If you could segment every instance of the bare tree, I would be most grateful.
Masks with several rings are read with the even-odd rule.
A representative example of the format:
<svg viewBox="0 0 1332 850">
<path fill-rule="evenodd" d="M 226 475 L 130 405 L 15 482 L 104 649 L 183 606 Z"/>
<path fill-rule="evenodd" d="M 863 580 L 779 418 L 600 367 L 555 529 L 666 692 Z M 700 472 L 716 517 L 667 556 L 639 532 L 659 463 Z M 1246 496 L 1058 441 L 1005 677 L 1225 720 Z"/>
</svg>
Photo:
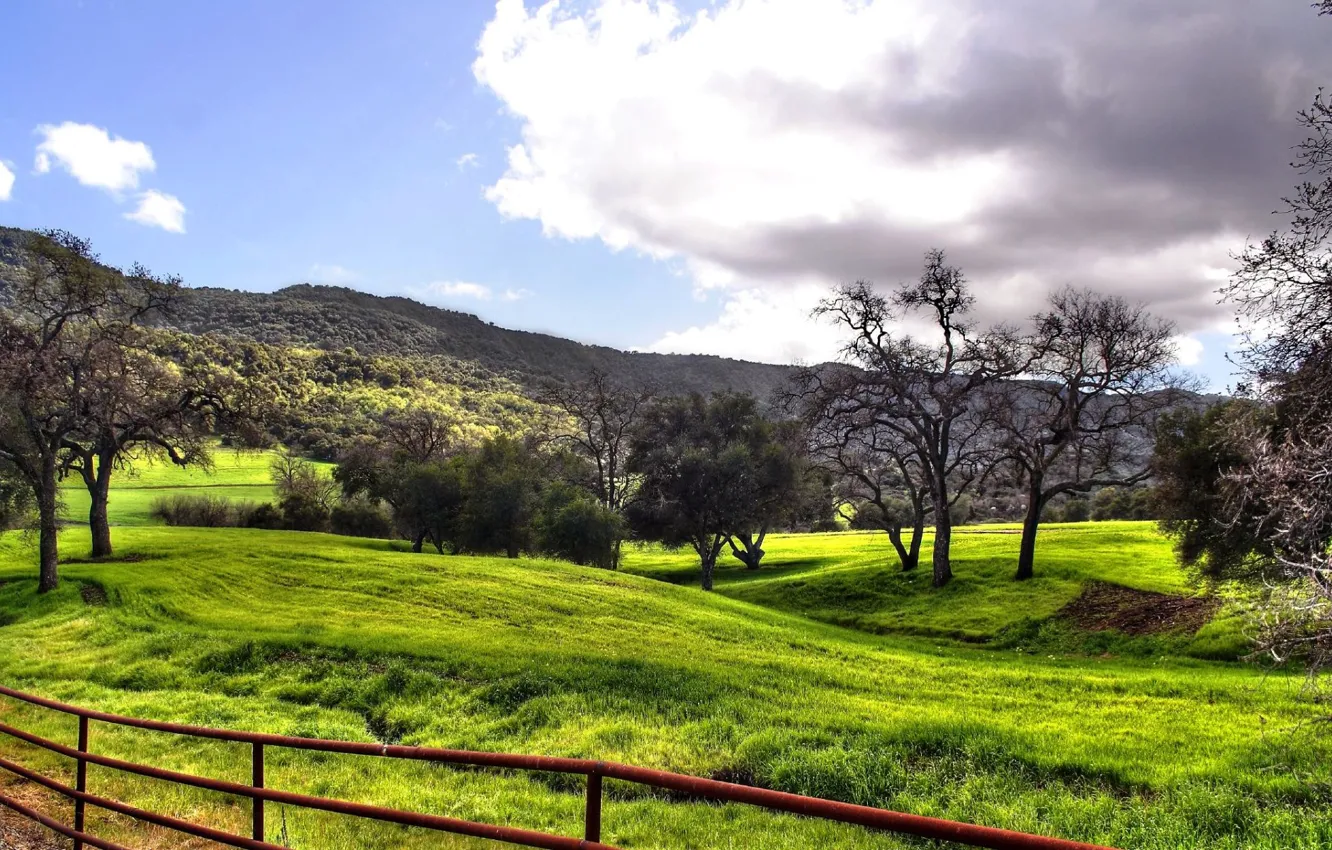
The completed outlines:
<svg viewBox="0 0 1332 850">
<path fill-rule="evenodd" d="M 394 455 L 419 463 L 442 459 L 455 451 L 461 443 L 460 418 L 451 412 L 432 408 L 418 408 L 410 410 L 392 410 L 386 413 L 381 421 L 381 432 L 383 440 Z"/>
<path fill-rule="evenodd" d="M 896 552 L 903 571 L 910 571 L 918 566 L 926 518 L 931 509 L 927 488 L 920 483 L 926 479 L 922 462 L 914 446 L 897 431 L 877 423 L 873 411 L 862 409 L 846 409 L 837 402 L 843 395 L 825 384 L 825 375 L 818 370 L 803 370 L 796 378 L 797 385 L 806 389 L 795 399 L 809 428 L 809 449 L 812 459 L 837 475 L 840 495 L 875 510 L 877 523 L 887 534 Z M 903 539 L 903 528 L 911 529 L 909 539 Z"/>
<path fill-rule="evenodd" d="M 1291 225 L 1242 253 L 1238 270 L 1223 293 L 1250 327 L 1241 354 L 1251 382 L 1246 387 L 1270 403 L 1270 410 L 1235 419 L 1229 445 L 1244 456 L 1227 474 L 1230 522 L 1243 526 L 1234 537 L 1253 550 L 1238 553 L 1245 564 L 1256 563 L 1272 584 L 1260 613 L 1260 645 L 1275 661 L 1302 660 L 1315 675 L 1332 660 L 1332 564 L 1329 560 L 1329 542 L 1332 538 L 1332 328 L 1332 105 L 1320 88 L 1311 107 L 1299 113 L 1298 121 L 1309 133 L 1291 165 L 1306 177 L 1284 201 Z M 1332 2 L 1315 3 L 1320 15 L 1332 14 Z"/>
<path fill-rule="evenodd" d="M 1332 664 L 1332 552 L 1328 551 L 1332 532 L 1332 423 L 1326 422 L 1288 433 L 1278 441 L 1256 418 L 1248 418 L 1233 435 L 1234 440 L 1248 448 L 1246 462 L 1229 473 L 1230 516 L 1237 522 L 1257 517 L 1256 535 L 1268 545 L 1267 582 L 1263 603 L 1256 610 L 1258 650 L 1276 663 L 1304 662 L 1313 681 Z"/>
<path fill-rule="evenodd" d="M 1026 493 L 1026 507 L 1016 578 L 1023 580 L 1033 577 L 1036 540 L 1043 509 L 1054 496 L 1108 486 L 1130 486 L 1149 478 L 1151 428 L 1157 415 L 1176 402 L 1178 381 L 1168 368 L 1174 360 L 1173 325 L 1150 316 L 1143 307 L 1130 305 L 1121 298 L 1068 288 L 1051 295 L 1048 309 L 1035 317 L 1034 359 L 1027 372 L 1030 379 L 996 385 L 987 395 L 992 405 L 990 415 L 1010 469 Z"/>
<path fill-rule="evenodd" d="M 632 431 L 654 394 L 648 385 L 630 389 L 617 383 L 604 371 L 592 368 L 584 379 L 576 382 L 546 385 L 538 394 L 537 399 L 563 416 L 566 421 L 552 428 L 552 440 L 570 447 L 594 466 L 596 475 L 592 483 L 595 496 L 602 507 L 621 514 L 631 490 L 627 467 Z M 614 551 L 612 568 L 618 568 L 620 544 L 617 540 Z"/>
<path fill-rule="evenodd" d="M 154 287 L 132 286 L 120 272 L 100 264 L 88 242 L 63 231 L 49 231 L 27 238 L 22 254 L 23 266 L 10 288 L 12 308 L 0 312 L 0 459 L 7 461 L 32 488 L 39 513 L 39 591 L 50 591 L 58 585 L 58 479 L 70 440 L 88 426 L 88 403 L 105 374 L 105 358 L 119 346 L 136 325 L 163 306 L 166 293 Z"/>
<path fill-rule="evenodd" d="M 968 320 L 974 299 L 959 268 L 947 265 L 942 250 L 928 252 L 920 281 L 900 286 L 886 299 L 864 281 L 843 287 L 816 309 L 815 315 L 830 316 L 853 333 L 842 353 L 857 367 L 828 382 L 835 395 L 826 406 L 840 416 L 860 416 L 901 436 L 920 460 L 920 475 L 933 507 L 935 535 L 932 557 L 934 586 L 944 586 L 952 577 L 950 554 L 953 506 L 959 497 L 986 474 L 993 465 L 993 446 L 986 440 L 988 423 L 981 397 L 995 382 L 1023 372 L 1026 346 L 1016 333 L 1002 326 L 977 331 Z M 923 313 L 930 320 L 933 340 L 923 343 L 895 329 L 903 319 Z"/>
<path fill-rule="evenodd" d="M 110 479 L 114 469 L 127 468 L 142 454 L 163 454 L 177 466 L 210 464 L 206 439 L 227 413 L 223 389 L 208 372 L 181 368 L 152 353 L 150 333 L 131 324 L 122 326 L 90 346 L 80 405 L 81 424 L 64 439 L 65 454 L 61 472 L 77 472 L 90 495 L 89 521 L 93 558 L 112 555 L 108 513 Z M 178 277 L 160 277 L 137 265 L 129 272 L 126 285 L 154 304 L 154 310 L 167 312 L 182 283 Z"/>
</svg>

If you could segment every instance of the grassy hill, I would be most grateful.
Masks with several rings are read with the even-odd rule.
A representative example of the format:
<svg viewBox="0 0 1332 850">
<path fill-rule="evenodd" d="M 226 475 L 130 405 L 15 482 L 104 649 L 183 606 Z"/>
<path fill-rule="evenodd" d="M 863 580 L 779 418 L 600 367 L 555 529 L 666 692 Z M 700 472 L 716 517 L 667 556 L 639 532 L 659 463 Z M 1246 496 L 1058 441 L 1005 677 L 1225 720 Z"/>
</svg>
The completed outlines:
<svg viewBox="0 0 1332 850">
<path fill-rule="evenodd" d="M 948 639 L 873 634 L 816 621 L 781 607 L 831 617 L 833 580 L 874 599 L 876 616 L 998 633 L 1030 614 L 1038 594 L 987 602 L 986 579 L 952 597 L 915 584 L 895 608 L 871 578 L 872 541 L 861 535 L 780 538 L 771 544 L 773 570 L 754 579 L 731 571 L 716 595 L 650 578 L 538 561 L 410 555 L 391 543 L 286 532 L 120 528 L 118 561 L 85 563 L 86 533 L 74 528 L 65 535 L 64 584 L 54 595 L 36 596 L 28 542 L 11 534 L 0 545 L 0 681 L 113 711 L 203 724 L 307 735 L 609 758 L 691 773 L 735 778 L 787 790 L 1135 848 L 1315 848 L 1332 843 L 1332 745 L 1296 728 L 1319 711 L 1301 696 L 1300 680 L 1237 665 L 1150 654 L 1114 656 L 973 647 Z M 285 753 L 269 755 L 271 786 L 577 834 L 582 801 L 575 786 L 565 780 Z M 686 804 L 615 786 L 606 813 L 606 839 L 626 847 L 907 847 L 915 844 L 738 807 Z M 1043 564 L 1070 587 L 1123 570 L 1133 584 L 1158 589 L 1182 587 L 1162 542 L 1144 526 L 1072 527 L 1047 543 Z M 286 808 L 269 816 L 276 830 L 284 821 L 291 846 L 306 848 L 485 846 Z M 99 750 L 216 776 L 243 780 L 247 763 L 229 746 L 99 728 L 93 738 Z M 239 827 L 247 809 L 240 803 L 93 770 L 93 788 L 157 808 Z M 987 558 L 1011 557 L 1013 535 L 973 535 L 960 540 L 959 584 Z M 68 719 L 7 705 L 0 717 L 63 739 L 73 734 Z M 686 557 L 651 551 L 630 553 L 629 571 L 682 577 Z M 1125 559 L 1107 561 L 1095 551 L 1120 552 L 1123 535 L 1137 536 Z M 0 749 L 41 764 L 41 755 L 2 741 Z M 788 596 L 780 587 L 804 580 L 807 593 Z"/>
<path fill-rule="evenodd" d="M 854 532 L 776 536 L 762 570 L 750 571 L 733 558 L 722 558 L 716 576 L 716 591 L 729 597 L 816 620 L 878 634 L 898 634 L 1025 647 L 1052 646 L 1060 651 L 1186 654 L 1206 658 L 1234 659 L 1244 651 L 1238 622 L 1223 609 L 1195 634 L 1170 634 L 1128 641 L 1079 633 L 1057 615 L 1091 584 L 1112 584 L 1147 598 L 1160 594 L 1190 597 L 1193 593 L 1168 544 L 1148 521 L 1048 524 L 1041 530 L 1036 579 L 1021 583 L 1012 581 L 1019 527 L 1002 523 L 954 528 L 953 558 L 957 577 L 943 589 L 932 589 L 927 567 L 903 573 L 884 533 Z M 640 550 L 626 565 L 627 571 L 680 584 L 697 583 L 697 560 L 687 554 Z M 932 533 L 926 533 L 925 552 L 932 543 Z"/>
</svg>

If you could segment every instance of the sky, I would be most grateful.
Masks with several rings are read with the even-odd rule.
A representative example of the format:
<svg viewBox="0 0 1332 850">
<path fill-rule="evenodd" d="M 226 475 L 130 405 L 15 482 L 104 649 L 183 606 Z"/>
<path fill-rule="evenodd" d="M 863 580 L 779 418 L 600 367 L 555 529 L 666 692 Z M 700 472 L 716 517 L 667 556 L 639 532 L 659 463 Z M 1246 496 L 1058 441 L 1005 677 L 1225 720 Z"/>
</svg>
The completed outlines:
<svg viewBox="0 0 1332 850">
<path fill-rule="evenodd" d="M 1234 267 L 1233 254 L 1282 224 L 1272 213 L 1297 181 L 1289 149 L 1301 139 L 1294 116 L 1332 76 L 1331 25 L 1298 0 L 704 0 L 694 2 L 461 0 L 181 3 L 162 0 L 48 0 L 6 8 L 0 73 L 0 225 L 65 228 L 90 239 L 106 261 L 181 275 L 189 285 L 269 291 L 300 282 L 344 285 L 474 313 L 497 324 L 635 350 L 708 353 L 769 362 L 815 362 L 834 357 L 842 337 L 808 313 L 831 286 L 864 278 L 886 287 L 918 276 L 925 251 L 941 247 L 974 285 L 981 320 L 1018 322 L 1040 309 L 1046 292 L 1069 284 L 1121 295 L 1177 323 L 1180 361 L 1223 390 L 1234 317 L 1216 294 Z"/>
</svg>

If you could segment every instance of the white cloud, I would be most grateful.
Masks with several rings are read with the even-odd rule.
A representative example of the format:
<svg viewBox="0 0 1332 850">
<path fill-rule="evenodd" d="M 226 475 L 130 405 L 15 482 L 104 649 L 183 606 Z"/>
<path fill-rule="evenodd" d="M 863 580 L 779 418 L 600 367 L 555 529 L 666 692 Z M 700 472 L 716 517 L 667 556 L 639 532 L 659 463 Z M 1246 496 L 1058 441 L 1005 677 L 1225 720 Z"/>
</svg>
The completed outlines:
<svg viewBox="0 0 1332 850">
<path fill-rule="evenodd" d="M 475 167 L 479 165 L 479 156 L 475 153 L 470 152 L 463 154 L 454 162 L 460 171 L 468 167 Z"/>
<path fill-rule="evenodd" d="M 1203 343 L 1195 337 L 1190 335 L 1180 335 L 1173 338 L 1177 357 L 1180 365 L 1188 367 L 1197 365 L 1201 360 L 1205 347 Z"/>
<path fill-rule="evenodd" d="M 43 138 L 37 147 L 35 169 L 39 174 L 48 172 L 57 163 L 83 185 L 102 189 L 114 193 L 138 189 L 140 172 L 152 172 L 156 166 L 149 146 L 144 143 L 111 136 L 107 130 L 92 125 L 66 122 L 59 125 L 40 125 L 35 130 Z"/>
<path fill-rule="evenodd" d="M 1288 38 L 1308 28 L 1307 10 L 1292 11 L 1261 38 L 1250 37 L 1238 0 L 1205 19 L 1169 4 L 1098 4 L 1074 13 L 1064 0 L 1037 0 L 1013 6 L 970 0 L 722 0 L 694 14 L 667 0 L 591 0 L 577 4 L 499 0 L 479 43 L 473 73 L 519 124 L 522 138 L 508 148 L 506 170 L 485 194 L 504 217 L 538 221 L 547 237 L 592 240 L 684 266 L 698 295 L 719 292 L 725 303 L 717 322 L 665 335 L 650 349 L 705 351 L 750 357 L 824 357 L 829 329 L 818 329 L 798 306 L 829 285 L 864 277 L 886 285 L 917 275 L 924 250 L 940 246 L 969 274 L 985 317 L 1021 318 L 1036 311 L 1045 292 L 1068 283 L 1123 294 L 1178 322 L 1182 336 L 1211 329 L 1220 317 L 1215 291 L 1245 233 L 1264 231 L 1271 203 L 1283 189 L 1289 117 L 1278 100 L 1309 85 L 1301 73 L 1329 66 L 1315 38 Z M 1271 150 L 1272 164 L 1255 163 L 1259 150 Z M 1294 53 L 1301 61 L 1269 64 Z M 1236 133 L 1215 133 L 1230 120 Z"/>
<path fill-rule="evenodd" d="M 512 302 L 525 299 L 535 293 L 525 288 L 515 289 L 510 288 L 505 290 L 500 299 L 506 302 Z"/>
<path fill-rule="evenodd" d="M 309 274 L 313 281 L 329 284 L 346 284 L 356 280 L 359 276 L 353 271 L 337 264 L 323 264 L 315 263 L 310 267 Z"/>
<path fill-rule="evenodd" d="M 159 227 L 170 232 L 185 233 L 184 218 L 187 209 L 177 197 L 154 190 L 149 190 L 138 195 L 138 209 L 124 215 L 125 218 L 147 226 Z"/>
<path fill-rule="evenodd" d="M 643 350 L 660 353 L 710 353 L 733 358 L 773 363 L 818 363 L 835 359 L 844 340 L 839 330 L 831 324 L 811 319 L 810 312 L 827 292 L 822 286 L 805 285 L 781 292 L 759 289 L 745 289 L 731 293 L 717 319 L 709 324 L 668 333 Z"/>
<path fill-rule="evenodd" d="M 12 164 L 6 161 L 0 161 L 0 201 L 6 201 L 10 199 L 12 195 L 12 189 L 15 182 L 15 175 L 12 169 Z"/>
<path fill-rule="evenodd" d="M 486 301 L 490 300 L 492 296 L 492 291 L 490 287 L 482 284 L 460 281 L 438 281 L 425 285 L 424 290 L 429 293 L 449 297 L 455 297 L 471 298 Z"/>
</svg>

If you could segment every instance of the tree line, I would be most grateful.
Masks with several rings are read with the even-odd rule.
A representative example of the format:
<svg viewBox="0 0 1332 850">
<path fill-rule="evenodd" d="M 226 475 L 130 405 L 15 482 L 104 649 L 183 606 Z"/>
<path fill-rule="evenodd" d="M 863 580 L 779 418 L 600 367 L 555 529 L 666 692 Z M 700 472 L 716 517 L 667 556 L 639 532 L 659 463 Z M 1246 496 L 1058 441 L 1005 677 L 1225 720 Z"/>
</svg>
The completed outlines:
<svg viewBox="0 0 1332 850">
<path fill-rule="evenodd" d="M 624 539 L 647 540 L 695 550 L 703 586 L 710 589 L 719 557 L 726 552 L 753 570 L 760 567 L 771 531 L 834 529 L 837 513 L 886 532 L 902 570 L 916 569 L 927 525 L 935 529 L 930 566 L 936 587 L 951 580 L 950 534 L 961 510 L 974 499 L 1019 508 L 1025 517 L 1016 578 L 1033 575 L 1036 533 L 1061 498 L 1144 482 L 1155 421 L 1182 398 L 1182 386 L 1170 370 L 1172 327 L 1118 298 L 1069 289 L 1056 293 L 1026 328 L 975 325 L 972 293 L 962 272 L 931 250 L 919 280 L 882 293 L 864 280 L 836 290 L 816 311 L 839 322 L 850 338 L 841 363 L 799 371 L 789 388 L 764 402 L 744 394 L 666 396 L 593 369 L 583 380 L 547 384 L 529 398 L 506 402 L 507 420 L 421 397 L 337 424 L 337 471 L 330 483 L 287 457 L 276 471 L 278 504 L 236 508 L 168 500 L 156 508 L 166 521 L 402 536 L 418 551 L 553 555 L 600 566 L 617 566 Z M 9 289 L 0 336 L 6 344 L 0 359 L 0 476 L 9 515 L 34 504 L 39 520 L 41 588 L 56 584 L 58 484 L 73 475 L 88 488 L 94 558 L 112 554 L 107 508 L 112 475 L 151 455 L 182 465 L 209 465 L 208 445 L 219 434 L 240 445 L 260 446 L 282 433 L 302 448 L 295 410 L 308 417 L 315 388 L 357 379 L 387 391 L 412 378 L 348 351 L 308 361 L 259 344 L 173 334 L 153 326 L 179 296 L 182 283 L 136 266 L 125 273 L 102 265 L 87 242 L 55 230 L 28 239 L 23 272 Z M 907 335 L 901 328 L 923 317 L 932 331 Z M 1057 510 L 1076 520 L 1078 499 Z"/>
<path fill-rule="evenodd" d="M 951 532 L 962 506 L 1004 498 L 1022 510 L 1023 526 L 1015 579 L 1033 576 L 1038 528 L 1058 511 L 1066 519 L 1142 516 L 1153 512 L 1141 484 L 1151 477 L 1153 433 L 1171 410 L 1196 398 L 1173 369 L 1173 326 L 1117 297 L 1069 289 L 1055 293 L 1025 328 L 972 323 L 973 296 L 962 272 L 931 250 L 920 279 L 883 295 L 866 281 L 840 288 L 817 309 L 850 331 L 843 363 L 801 370 L 790 387 L 766 405 L 744 394 L 663 396 L 646 386 L 629 387 L 596 370 L 581 380 L 547 385 L 536 397 L 548 413 L 526 445 L 491 437 L 478 449 L 466 449 L 449 437 L 447 426 L 419 413 L 409 420 L 386 419 L 379 433 L 343 457 L 335 474 L 346 497 L 364 496 L 391 509 L 397 529 L 419 552 L 425 542 L 447 551 L 560 552 L 558 545 L 540 546 L 540 493 L 553 482 L 588 501 L 580 533 L 603 543 L 580 561 L 615 566 L 624 537 L 691 549 L 698 555 L 702 587 L 711 590 L 718 558 L 727 551 L 751 570 L 760 567 L 771 531 L 835 528 L 839 510 L 857 526 L 884 530 L 903 570 L 916 570 L 927 526 L 935 530 L 930 560 L 935 587 L 951 580 Z M 483 535 L 467 517 L 470 502 L 484 503 L 509 519 Z M 900 330 L 921 313 L 932 323 L 933 337 Z"/>
</svg>

